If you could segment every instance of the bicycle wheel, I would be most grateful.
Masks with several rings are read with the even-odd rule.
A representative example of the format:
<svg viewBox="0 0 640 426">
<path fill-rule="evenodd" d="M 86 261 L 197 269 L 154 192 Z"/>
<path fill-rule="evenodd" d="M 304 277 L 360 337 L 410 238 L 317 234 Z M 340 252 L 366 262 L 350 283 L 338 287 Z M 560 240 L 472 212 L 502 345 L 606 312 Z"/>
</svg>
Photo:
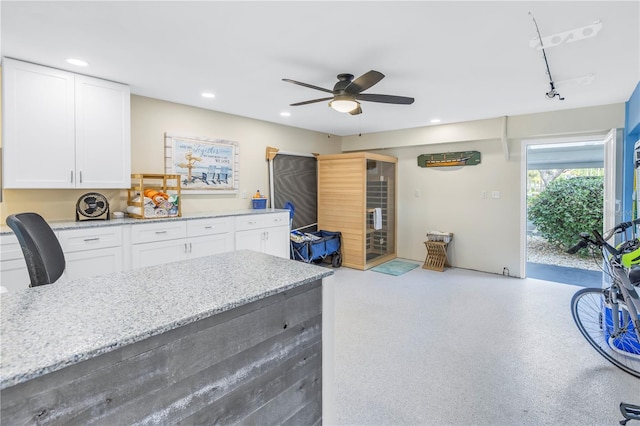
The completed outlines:
<svg viewBox="0 0 640 426">
<path fill-rule="evenodd" d="M 632 327 L 628 327 L 629 331 L 623 332 L 613 341 L 608 334 L 613 329 L 611 315 L 606 312 L 604 301 L 607 290 L 592 288 L 586 288 L 578 291 L 573 297 L 571 302 L 572 316 L 579 330 L 589 343 L 606 359 L 619 368 L 635 376 L 640 378 L 640 354 L 634 354 L 617 348 L 621 347 L 639 347 L 638 337 Z"/>
</svg>

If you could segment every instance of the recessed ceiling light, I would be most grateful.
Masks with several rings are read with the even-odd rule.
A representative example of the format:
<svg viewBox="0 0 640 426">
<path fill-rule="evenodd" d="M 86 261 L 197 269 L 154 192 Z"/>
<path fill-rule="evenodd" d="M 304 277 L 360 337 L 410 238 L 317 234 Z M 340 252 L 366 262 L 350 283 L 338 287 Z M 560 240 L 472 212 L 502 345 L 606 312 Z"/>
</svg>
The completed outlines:
<svg viewBox="0 0 640 426">
<path fill-rule="evenodd" d="M 66 61 L 71 64 L 74 65 L 84 67 L 88 66 L 88 63 L 85 61 L 79 59 L 69 58 Z"/>
<path fill-rule="evenodd" d="M 433 124 L 439 123 L 442 121 L 439 119 L 433 119 L 429 121 Z"/>
<path fill-rule="evenodd" d="M 204 92 L 200 95 L 205 98 L 214 98 L 215 96 L 216 95 L 210 92 Z"/>
<path fill-rule="evenodd" d="M 281 112 L 280 115 L 284 117 L 288 117 L 292 114 L 289 112 L 288 112 L 284 111 L 286 112 Z"/>
</svg>

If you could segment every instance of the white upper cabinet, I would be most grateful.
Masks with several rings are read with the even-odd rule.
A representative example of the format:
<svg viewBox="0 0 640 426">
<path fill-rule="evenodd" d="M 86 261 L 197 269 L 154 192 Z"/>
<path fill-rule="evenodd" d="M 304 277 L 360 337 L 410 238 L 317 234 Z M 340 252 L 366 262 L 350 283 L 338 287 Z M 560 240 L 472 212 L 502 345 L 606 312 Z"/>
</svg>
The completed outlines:
<svg viewBox="0 0 640 426">
<path fill-rule="evenodd" d="M 130 93 L 129 86 L 84 76 L 76 75 L 75 80 L 76 155 L 76 187 L 91 188 L 130 188 L 131 169 L 130 164 Z"/>
<path fill-rule="evenodd" d="M 3 186 L 9 188 L 128 188 L 130 184 L 130 93 L 128 86 L 29 63 L 3 58 Z"/>
</svg>

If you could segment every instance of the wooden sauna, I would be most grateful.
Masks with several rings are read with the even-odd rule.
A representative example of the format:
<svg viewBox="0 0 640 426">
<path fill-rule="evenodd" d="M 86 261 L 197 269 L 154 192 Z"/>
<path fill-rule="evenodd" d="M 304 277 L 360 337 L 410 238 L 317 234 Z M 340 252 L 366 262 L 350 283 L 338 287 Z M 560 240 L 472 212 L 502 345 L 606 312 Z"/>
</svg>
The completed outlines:
<svg viewBox="0 0 640 426">
<path fill-rule="evenodd" d="M 395 258 L 397 243 L 397 158 L 383 155 L 363 152 L 317 156 L 318 184 L 318 229 L 342 232 L 342 245 L 341 250 L 343 266 L 364 270 Z"/>
</svg>

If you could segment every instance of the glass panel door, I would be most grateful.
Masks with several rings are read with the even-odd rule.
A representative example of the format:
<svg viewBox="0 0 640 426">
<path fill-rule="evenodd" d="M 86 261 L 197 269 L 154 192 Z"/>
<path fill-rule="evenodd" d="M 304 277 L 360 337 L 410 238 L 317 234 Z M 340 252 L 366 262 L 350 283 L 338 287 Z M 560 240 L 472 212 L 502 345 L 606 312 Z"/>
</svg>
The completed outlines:
<svg viewBox="0 0 640 426">
<path fill-rule="evenodd" d="M 367 159 L 367 195 L 366 208 L 367 220 L 365 248 L 367 264 L 378 258 L 395 252 L 395 221 L 396 217 L 395 204 L 395 163 Z"/>
</svg>

